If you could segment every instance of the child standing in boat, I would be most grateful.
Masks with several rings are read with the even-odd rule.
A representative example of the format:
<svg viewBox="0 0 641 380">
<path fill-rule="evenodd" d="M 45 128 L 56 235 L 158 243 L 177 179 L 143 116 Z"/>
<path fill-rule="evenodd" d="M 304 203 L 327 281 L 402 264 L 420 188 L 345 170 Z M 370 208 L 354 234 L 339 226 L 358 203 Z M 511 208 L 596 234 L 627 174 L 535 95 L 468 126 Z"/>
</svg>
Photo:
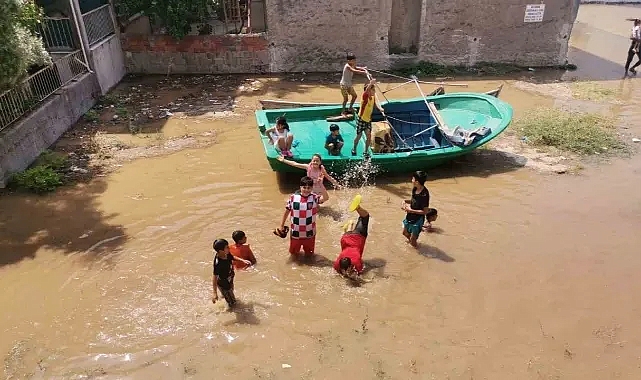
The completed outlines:
<svg viewBox="0 0 641 380">
<path fill-rule="evenodd" d="M 340 83 L 341 94 L 343 98 L 342 109 L 342 115 L 344 116 L 350 113 L 354 113 L 353 106 L 357 97 L 357 94 L 353 85 L 353 74 L 356 73 L 368 75 L 367 67 L 356 67 L 356 59 L 355 55 L 351 53 L 347 55 L 347 62 L 344 66 Z M 346 110 L 347 99 L 348 101 L 348 95 L 351 96 L 350 107 Z"/>
<path fill-rule="evenodd" d="M 268 136 L 276 148 L 280 151 L 283 156 L 289 157 L 293 157 L 293 154 L 291 152 L 291 148 L 293 143 L 294 135 L 290 132 L 288 123 L 285 118 L 281 116 L 276 121 L 276 126 L 265 130 L 265 135 Z"/>
<path fill-rule="evenodd" d="M 288 160 L 281 156 L 278 157 L 278 160 L 290 166 L 306 170 L 308 177 L 312 178 L 313 182 L 313 187 L 312 191 L 317 194 L 328 194 L 324 184 L 324 179 L 327 178 L 333 185 L 335 189 L 340 189 L 340 184 L 332 176 L 328 174 L 325 168 L 322 164 L 322 157 L 318 154 L 314 154 L 309 164 L 303 164 Z M 327 195 L 325 201 L 330 197 Z"/>
</svg>

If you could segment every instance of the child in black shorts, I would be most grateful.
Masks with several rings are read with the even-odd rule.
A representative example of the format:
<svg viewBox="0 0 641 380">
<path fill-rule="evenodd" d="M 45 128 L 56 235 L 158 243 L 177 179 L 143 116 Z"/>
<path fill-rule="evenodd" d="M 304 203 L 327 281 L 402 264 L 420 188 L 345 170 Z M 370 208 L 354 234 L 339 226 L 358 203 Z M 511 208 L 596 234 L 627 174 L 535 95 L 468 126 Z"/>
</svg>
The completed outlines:
<svg viewBox="0 0 641 380">
<path fill-rule="evenodd" d="M 215 252 L 213 264 L 213 293 L 212 302 L 215 304 L 218 299 L 217 289 L 219 290 L 225 299 L 230 308 L 236 304 L 236 299 L 234 293 L 234 282 L 233 282 L 235 274 L 232 262 L 235 261 L 239 261 L 251 266 L 251 262 L 234 256 L 230 253 L 229 244 L 226 239 L 216 239 L 213 244 L 213 248 Z"/>
</svg>

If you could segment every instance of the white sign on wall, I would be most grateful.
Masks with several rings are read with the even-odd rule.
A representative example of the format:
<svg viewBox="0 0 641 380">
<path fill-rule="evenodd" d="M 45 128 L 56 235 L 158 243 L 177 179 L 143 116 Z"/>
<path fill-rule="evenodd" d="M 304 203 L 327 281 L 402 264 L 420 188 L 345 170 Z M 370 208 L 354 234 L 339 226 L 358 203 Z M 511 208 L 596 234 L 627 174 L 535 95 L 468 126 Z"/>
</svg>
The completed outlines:
<svg viewBox="0 0 641 380">
<path fill-rule="evenodd" d="M 527 4 L 525 11 L 524 22 L 528 23 L 529 22 L 542 22 L 544 16 L 545 4 Z"/>
</svg>

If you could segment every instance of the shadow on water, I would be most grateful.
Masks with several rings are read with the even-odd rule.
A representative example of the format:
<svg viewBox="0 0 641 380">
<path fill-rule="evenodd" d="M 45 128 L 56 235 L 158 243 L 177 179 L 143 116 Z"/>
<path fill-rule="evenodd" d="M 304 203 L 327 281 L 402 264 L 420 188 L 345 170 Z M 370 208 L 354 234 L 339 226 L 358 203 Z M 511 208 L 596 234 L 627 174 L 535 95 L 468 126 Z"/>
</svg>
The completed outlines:
<svg viewBox="0 0 641 380">
<path fill-rule="evenodd" d="M 436 259 L 440 260 L 447 263 L 455 262 L 455 259 L 446 253 L 442 250 L 434 246 L 432 246 L 419 242 L 418 244 L 417 251 L 419 254 L 427 258 Z"/>
<path fill-rule="evenodd" d="M 334 262 L 322 255 L 318 253 L 314 253 L 314 255 L 310 256 L 306 256 L 301 254 L 297 257 L 290 256 L 287 262 L 301 266 L 320 267 L 318 268 L 332 267 Z"/>
<path fill-rule="evenodd" d="M 103 179 L 96 179 L 89 185 L 79 185 L 72 188 L 61 189 L 55 194 L 40 196 L 21 194 L 3 194 L 0 198 L 0 228 L 3 232 L 0 241 L 0 266 L 13 264 L 27 258 L 34 259 L 41 248 L 61 251 L 65 254 L 82 253 L 81 258 L 91 265 L 100 265 L 109 268 L 113 266 L 119 247 L 127 241 L 127 236 L 123 226 L 110 224 L 109 220 L 113 219 L 115 215 L 106 215 L 98 209 L 97 197 L 106 190 L 107 184 Z"/>
<path fill-rule="evenodd" d="M 235 314 L 235 319 L 224 323 L 225 326 L 236 324 L 252 325 L 256 325 L 260 324 L 260 319 L 256 315 L 255 309 L 257 306 L 265 309 L 268 307 L 262 304 L 251 301 L 250 302 L 246 302 L 238 300 L 234 307 L 229 311 Z"/>
</svg>

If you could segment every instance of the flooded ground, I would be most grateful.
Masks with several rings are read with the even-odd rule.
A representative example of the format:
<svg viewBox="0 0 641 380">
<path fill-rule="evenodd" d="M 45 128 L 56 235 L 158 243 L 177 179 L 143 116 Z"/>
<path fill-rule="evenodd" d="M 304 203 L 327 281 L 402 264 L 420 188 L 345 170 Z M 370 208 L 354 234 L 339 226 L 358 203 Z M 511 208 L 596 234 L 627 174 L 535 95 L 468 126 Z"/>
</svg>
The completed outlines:
<svg viewBox="0 0 641 380">
<path fill-rule="evenodd" d="M 640 291 L 641 155 L 586 165 L 579 175 L 543 175 L 495 147 L 515 147 L 509 136 L 478 153 L 430 172 L 428 186 L 440 215 L 435 233 L 421 235 L 418 252 L 405 244 L 400 232 L 403 215 L 398 204 L 410 194 L 409 177 L 379 178 L 373 186 L 333 192 L 319 219 L 316 261 L 308 266 L 288 262 L 287 243 L 270 233 L 281 218 L 285 195 L 296 189 L 296 178 L 280 178 L 269 169 L 256 134 L 253 111 L 261 97 L 325 102 L 336 97 L 337 87 L 262 79 L 235 95 L 236 106 L 223 109 L 200 104 L 201 111 L 189 115 L 178 110 L 165 122 L 156 121 L 160 107 L 153 109 L 152 128 L 133 135 L 121 126 L 99 134 L 123 145 L 105 155 L 157 145 L 144 143 L 152 138 L 163 143 L 197 140 L 168 155 L 158 151 L 134 162 L 114 159 L 116 171 L 46 197 L 11 195 L 0 198 L 0 306 L 0 350 L 7 379 L 498 379 L 637 379 L 641 377 Z M 623 19 L 638 8 L 582 5 L 570 57 L 580 70 L 567 73 L 578 83 L 593 78 L 615 91 L 615 100 L 604 109 L 621 117 L 623 134 L 641 136 L 640 78 L 621 79 L 629 26 Z M 211 242 L 218 237 L 229 238 L 234 229 L 245 230 L 259 261 L 255 269 L 236 275 L 236 293 L 242 304 L 235 312 L 226 312 L 223 304 L 211 305 Z M 373 216 L 365 257 L 371 283 L 354 288 L 334 274 L 330 264 L 338 253 L 340 230 L 349 199 L 359 191 Z M 578 106 L 575 101 L 559 93 L 569 89 L 545 75 L 530 74 L 526 79 L 469 81 L 471 91 L 489 90 L 505 82 L 502 98 L 514 105 L 517 114 L 537 105 Z M 416 95 L 409 87 L 389 94 L 399 97 Z M 62 141 L 70 147 L 80 139 Z"/>
</svg>

